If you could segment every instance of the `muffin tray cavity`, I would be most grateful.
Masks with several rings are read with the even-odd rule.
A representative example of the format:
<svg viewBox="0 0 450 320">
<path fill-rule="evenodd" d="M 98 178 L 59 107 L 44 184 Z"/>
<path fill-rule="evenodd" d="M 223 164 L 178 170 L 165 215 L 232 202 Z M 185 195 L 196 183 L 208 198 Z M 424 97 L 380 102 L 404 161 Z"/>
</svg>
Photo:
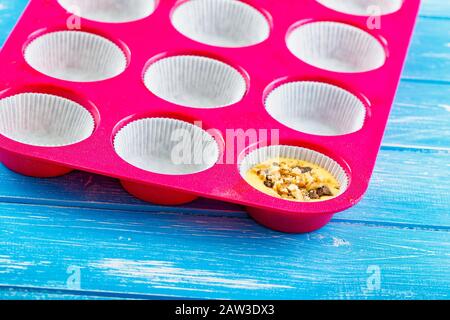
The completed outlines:
<svg viewBox="0 0 450 320">
<path fill-rule="evenodd" d="M 252 0 L 32 0 L 0 53 L 0 161 L 11 170 L 25 175 L 44 178 L 59 176 L 76 169 L 118 178 L 126 190 L 140 199 L 162 205 L 178 205 L 203 197 L 242 204 L 255 220 L 270 228 L 285 232 L 309 232 L 324 226 L 334 214 L 355 205 L 362 197 L 368 186 L 400 77 L 421 0 L 292 0 L 274 1 Z M 340 184 L 340 194 L 332 199 L 320 202 L 296 202 L 273 197 L 258 190 L 245 181 L 246 172 L 257 164 L 278 157 L 304 160 L 320 166 L 330 172 Z"/>
</svg>

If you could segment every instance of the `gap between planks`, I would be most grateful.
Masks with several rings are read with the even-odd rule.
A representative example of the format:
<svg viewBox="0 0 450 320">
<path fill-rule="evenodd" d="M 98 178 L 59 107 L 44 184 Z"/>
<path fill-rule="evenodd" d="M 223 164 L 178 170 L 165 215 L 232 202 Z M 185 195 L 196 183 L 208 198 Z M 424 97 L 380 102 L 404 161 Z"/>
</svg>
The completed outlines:
<svg viewBox="0 0 450 320">
<path fill-rule="evenodd" d="M 43 207 L 52 209 L 85 209 L 88 211 L 95 211 L 97 210 L 113 212 L 119 212 L 133 214 L 143 214 L 185 216 L 209 217 L 212 212 L 215 218 L 225 218 L 247 220 L 252 220 L 247 214 L 245 209 L 232 211 L 220 210 L 197 209 L 173 207 L 163 207 L 155 206 L 153 210 L 133 210 L 121 208 L 103 207 L 95 207 L 95 208 L 78 204 L 67 206 L 55 204 L 43 203 L 33 203 L 35 204 L 16 202 L 11 201 L 9 202 L 4 202 L 31 208 L 36 208 Z M 339 213 L 337 213 L 333 219 L 329 223 L 329 225 L 336 225 L 340 224 L 351 225 L 359 225 L 374 228 L 395 229 L 402 230 L 427 231 L 450 232 L 450 226 L 428 225 L 419 224 L 383 221 L 375 221 L 358 219 L 338 218 Z"/>
</svg>

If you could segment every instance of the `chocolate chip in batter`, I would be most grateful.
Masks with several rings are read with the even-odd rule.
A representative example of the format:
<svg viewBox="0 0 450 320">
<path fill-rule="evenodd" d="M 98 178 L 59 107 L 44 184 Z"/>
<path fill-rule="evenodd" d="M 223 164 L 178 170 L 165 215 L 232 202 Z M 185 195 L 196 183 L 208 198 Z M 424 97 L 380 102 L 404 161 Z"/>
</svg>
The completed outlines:
<svg viewBox="0 0 450 320">
<path fill-rule="evenodd" d="M 309 198 L 312 199 L 320 199 L 320 196 L 318 195 L 316 190 L 310 190 L 308 194 Z"/>
<path fill-rule="evenodd" d="M 318 188 L 316 191 L 319 196 L 319 197 L 326 196 L 333 196 L 333 194 L 330 189 L 326 186 L 325 186 Z"/>
<path fill-rule="evenodd" d="M 308 167 L 301 167 L 297 166 L 296 168 L 298 168 L 301 172 L 302 173 L 307 173 L 312 171 L 312 168 Z"/>
<path fill-rule="evenodd" d="M 273 188 L 274 184 L 275 183 L 269 180 L 265 180 L 264 183 L 265 186 L 269 188 Z"/>
</svg>

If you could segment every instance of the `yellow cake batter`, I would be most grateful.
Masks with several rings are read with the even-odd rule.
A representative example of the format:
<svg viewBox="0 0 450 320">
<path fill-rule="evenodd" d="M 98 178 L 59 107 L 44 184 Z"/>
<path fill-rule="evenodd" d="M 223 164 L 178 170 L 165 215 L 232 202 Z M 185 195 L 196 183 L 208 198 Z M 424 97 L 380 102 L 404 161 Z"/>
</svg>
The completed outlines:
<svg viewBox="0 0 450 320">
<path fill-rule="evenodd" d="M 307 161 L 284 158 L 276 158 L 257 165 L 248 171 L 246 175 L 246 179 L 248 183 L 258 190 L 271 196 L 293 201 L 309 202 L 314 201 L 323 201 L 331 199 L 340 194 L 340 184 L 329 172 L 321 167 Z"/>
</svg>

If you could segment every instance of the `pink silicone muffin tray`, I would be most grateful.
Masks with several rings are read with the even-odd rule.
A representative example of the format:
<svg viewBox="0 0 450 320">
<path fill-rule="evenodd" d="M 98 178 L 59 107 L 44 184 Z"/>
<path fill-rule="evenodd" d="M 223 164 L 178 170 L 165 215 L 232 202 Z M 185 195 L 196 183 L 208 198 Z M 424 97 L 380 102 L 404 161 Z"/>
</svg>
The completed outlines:
<svg viewBox="0 0 450 320">
<path fill-rule="evenodd" d="M 0 159 L 6 167 L 21 174 L 38 177 L 55 177 L 77 169 L 120 179 L 125 189 L 137 197 L 157 204 L 178 205 L 203 197 L 244 205 L 254 219 L 267 227 L 286 232 L 309 232 L 324 226 L 334 214 L 355 205 L 362 197 L 368 186 L 398 84 L 419 7 L 419 0 L 366 1 L 373 5 L 368 8 L 359 0 L 287 0 L 280 1 L 238 0 L 138 0 L 129 2 L 117 0 L 32 0 L 0 53 Z M 275 155 L 288 156 L 311 161 L 328 169 L 342 184 L 342 193 L 334 199 L 320 202 L 293 202 L 272 197 L 254 189 L 244 178 L 246 169 Z M 173 161 L 174 154 L 187 161 Z M 192 155 L 201 155 L 198 161 L 192 161 Z M 368 11 L 380 17 L 368 17 Z M 172 153 L 176 147 L 181 147 L 179 153 Z"/>
</svg>

